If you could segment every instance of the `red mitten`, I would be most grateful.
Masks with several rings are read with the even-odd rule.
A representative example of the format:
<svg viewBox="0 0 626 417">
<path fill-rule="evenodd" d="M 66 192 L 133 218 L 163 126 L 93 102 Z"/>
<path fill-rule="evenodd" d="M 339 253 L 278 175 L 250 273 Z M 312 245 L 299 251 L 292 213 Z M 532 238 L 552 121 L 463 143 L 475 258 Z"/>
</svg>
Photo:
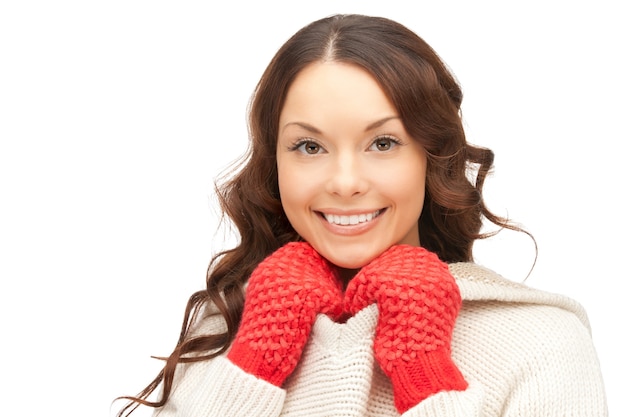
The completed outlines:
<svg viewBox="0 0 626 417">
<path fill-rule="evenodd" d="M 316 317 L 319 313 L 326 314 L 335 319 L 342 315 L 342 294 L 341 285 L 333 268 L 306 242 L 291 242 L 280 248 L 260 263 L 250 276 L 241 323 L 228 356 L 231 361 L 245 371 L 280 387 L 286 377 L 291 374 L 298 363 Z"/>
<path fill-rule="evenodd" d="M 374 353 L 382 369 L 391 380 L 396 408 L 401 413 L 416 405 L 428 396 L 444 390 L 464 390 L 468 385 L 451 358 L 451 338 L 454 325 L 461 306 L 460 292 L 446 264 L 440 261 L 436 255 L 423 248 L 406 245 L 398 245 L 392 247 L 361 269 L 347 286 L 344 303 L 346 311 L 353 314 L 370 304 L 378 303 L 379 316 L 374 343 Z"/>
</svg>

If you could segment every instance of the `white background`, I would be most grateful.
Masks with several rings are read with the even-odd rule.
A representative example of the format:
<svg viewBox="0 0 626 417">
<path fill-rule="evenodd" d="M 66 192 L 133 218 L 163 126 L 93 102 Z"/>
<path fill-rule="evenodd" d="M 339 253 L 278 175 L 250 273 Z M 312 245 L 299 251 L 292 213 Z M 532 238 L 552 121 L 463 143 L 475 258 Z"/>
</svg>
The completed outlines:
<svg viewBox="0 0 626 417">
<path fill-rule="evenodd" d="M 249 95 L 273 53 L 293 32 L 310 21 L 337 12 L 357 12 L 394 18 L 414 30 L 435 48 L 459 78 L 466 95 L 464 113 L 469 141 L 495 150 L 496 168 L 485 189 L 490 208 L 523 224 L 537 237 L 540 258 L 527 284 L 572 296 L 587 308 L 603 370 L 612 416 L 622 415 L 626 409 L 620 396 L 625 366 L 620 339 L 624 331 L 624 212 L 623 208 L 624 78 L 624 15 L 616 1 L 526 1 L 522 2 L 450 1 L 388 1 L 242 2 L 136 1 L 13 1 L 0 4 L 0 288 L 2 415 L 110 415 L 114 396 L 135 393 L 150 381 L 161 365 L 149 355 L 167 355 L 176 341 L 187 296 L 203 287 L 206 267 L 213 252 L 223 247 L 228 232 L 217 231 L 217 208 L 213 194 L 213 179 L 247 147 L 245 115 Z M 516 281 L 524 280 L 535 256 L 530 239 L 518 234 L 504 234 L 477 246 L 477 260 Z"/>
</svg>

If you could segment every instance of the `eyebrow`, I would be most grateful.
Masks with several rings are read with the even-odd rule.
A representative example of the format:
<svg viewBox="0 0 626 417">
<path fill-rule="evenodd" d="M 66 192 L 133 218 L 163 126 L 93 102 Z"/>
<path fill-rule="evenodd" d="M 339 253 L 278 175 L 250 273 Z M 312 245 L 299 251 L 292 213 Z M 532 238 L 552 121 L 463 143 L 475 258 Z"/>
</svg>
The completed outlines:
<svg viewBox="0 0 626 417">
<path fill-rule="evenodd" d="M 283 126 L 283 131 L 291 125 L 295 125 L 300 127 L 312 133 L 317 134 L 323 133 L 317 128 L 307 123 L 303 122 L 289 122 Z M 365 133 L 366 132 L 370 131 L 383 125 L 389 121 L 395 119 L 399 119 L 399 116 L 390 116 L 381 119 L 369 124 L 365 129 Z"/>
</svg>

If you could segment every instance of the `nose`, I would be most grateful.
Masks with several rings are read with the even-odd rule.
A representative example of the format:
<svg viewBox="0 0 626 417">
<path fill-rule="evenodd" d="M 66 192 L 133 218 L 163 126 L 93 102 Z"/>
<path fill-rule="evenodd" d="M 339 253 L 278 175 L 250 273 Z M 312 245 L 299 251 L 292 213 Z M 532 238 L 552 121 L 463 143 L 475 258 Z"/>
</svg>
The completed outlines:
<svg viewBox="0 0 626 417">
<path fill-rule="evenodd" d="M 364 171 L 365 166 L 358 158 L 352 155 L 342 155 L 339 157 L 335 158 L 329 170 L 328 182 L 326 187 L 328 192 L 337 196 L 347 198 L 358 196 L 364 194 L 368 188 L 368 183 L 366 175 Z"/>
</svg>

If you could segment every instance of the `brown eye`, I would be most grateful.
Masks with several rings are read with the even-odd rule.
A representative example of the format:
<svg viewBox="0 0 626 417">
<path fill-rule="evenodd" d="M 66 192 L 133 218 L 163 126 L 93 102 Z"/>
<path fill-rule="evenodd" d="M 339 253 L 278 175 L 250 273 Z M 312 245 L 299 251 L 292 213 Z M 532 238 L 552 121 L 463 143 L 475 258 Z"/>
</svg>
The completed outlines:
<svg viewBox="0 0 626 417">
<path fill-rule="evenodd" d="M 376 138 L 370 147 L 370 149 L 375 151 L 384 152 L 388 151 L 398 144 L 398 141 L 390 137 L 379 137 L 381 138 Z"/>
<path fill-rule="evenodd" d="M 316 154 L 320 152 L 320 146 L 317 144 L 313 142 L 307 142 L 302 145 L 304 149 L 305 152 L 309 154 Z"/>
<path fill-rule="evenodd" d="M 291 149 L 291 150 L 310 155 L 315 155 L 324 152 L 324 148 L 322 148 L 319 144 L 314 141 L 310 140 L 302 140 L 295 144 Z"/>
</svg>

